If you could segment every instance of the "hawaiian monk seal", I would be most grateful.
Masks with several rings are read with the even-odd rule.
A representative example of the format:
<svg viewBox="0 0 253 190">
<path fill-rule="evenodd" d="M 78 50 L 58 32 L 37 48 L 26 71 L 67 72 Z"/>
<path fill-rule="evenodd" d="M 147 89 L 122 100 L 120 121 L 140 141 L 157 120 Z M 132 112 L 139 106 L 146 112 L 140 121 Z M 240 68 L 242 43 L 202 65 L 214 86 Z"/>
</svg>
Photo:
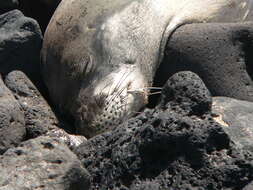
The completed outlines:
<svg viewBox="0 0 253 190">
<path fill-rule="evenodd" d="M 235 22 L 244 20 L 247 16 L 251 7 L 252 0 L 62 0 L 51 20 L 46 30 L 41 57 L 42 61 L 42 67 L 45 81 L 53 101 L 60 109 L 74 116 L 78 133 L 84 134 L 87 138 L 107 130 L 119 123 L 126 117 L 136 112 L 147 103 L 148 90 L 152 83 L 154 74 L 162 58 L 166 41 L 175 29 L 184 24 L 200 22 Z"/>
</svg>

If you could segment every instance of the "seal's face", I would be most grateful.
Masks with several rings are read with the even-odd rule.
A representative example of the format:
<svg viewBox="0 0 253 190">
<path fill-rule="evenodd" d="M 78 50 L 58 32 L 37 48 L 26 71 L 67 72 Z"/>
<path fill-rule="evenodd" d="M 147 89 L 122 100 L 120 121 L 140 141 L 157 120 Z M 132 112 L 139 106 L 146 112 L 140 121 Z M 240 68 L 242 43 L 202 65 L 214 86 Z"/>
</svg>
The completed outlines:
<svg viewBox="0 0 253 190">
<path fill-rule="evenodd" d="M 106 131 L 119 124 L 124 120 L 138 112 L 147 102 L 148 94 L 147 85 L 147 81 L 143 75 L 136 66 L 122 65 L 120 68 L 113 72 L 112 72 L 102 80 L 98 80 L 94 85 L 91 85 L 83 89 L 83 90 L 80 94 L 79 100 L 81 100 L 80 104 L 80 108 L 78 112 L 79 116 L 77 118 L 79 117 L 77 126 L 81 126 L 82 127 L 77 127 L 78 133 L 84 134 L 88 137 L 91 137 L 102 132 Z M 88 92 L 88 91 L 92 90 L 92 93 Z"/>
</svg>

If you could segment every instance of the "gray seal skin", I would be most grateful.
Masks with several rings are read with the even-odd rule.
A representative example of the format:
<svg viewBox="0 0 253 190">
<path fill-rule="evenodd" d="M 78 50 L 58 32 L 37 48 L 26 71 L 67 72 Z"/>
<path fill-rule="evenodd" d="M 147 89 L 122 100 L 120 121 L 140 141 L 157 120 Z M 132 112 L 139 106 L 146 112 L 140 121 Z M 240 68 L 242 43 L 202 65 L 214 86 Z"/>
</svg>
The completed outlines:
<svg viewBox="0 0 253 190">
<path fill-rule="evenodd" d="M 90 137 L 110 129 L 138 111 L 147 103 L 149 88 L 152 84 L 154 74 L 163 56 L 163 51 L 168 38 L 179 26 L 190 23 L 203 22 L 239 22 L 246 19 L 251 8 L 252 0 L 62 0 L 51 20 L 46 30 L 41 54 L 43 75 L 51 97 L 55 105 L 64 112 L 72 115 L 75 119 L 77 132 L 86 136 Z"/>
</svg>

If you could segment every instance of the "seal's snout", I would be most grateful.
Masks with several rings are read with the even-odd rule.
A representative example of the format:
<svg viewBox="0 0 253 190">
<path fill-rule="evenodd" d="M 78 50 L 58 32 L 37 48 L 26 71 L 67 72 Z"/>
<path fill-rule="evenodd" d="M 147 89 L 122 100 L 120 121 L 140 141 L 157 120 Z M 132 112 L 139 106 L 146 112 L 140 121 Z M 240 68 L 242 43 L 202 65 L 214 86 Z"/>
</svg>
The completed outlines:
<svg viewBox="0 0 253 190">
<path fill-rule="evenodd" d="M 112 73 L 103 80 L 99 80 L 101 81 L 95 86 L 98 87 L 94 90 L 94 94 L 89 97 L 86 102 L 83 100 L 82 105 L 81 113 L 83 117 L 81 123 L 77 126 L 81 126 L 78 132 L 83 134 L 87 137 L 91 137 L 102 132 L 109 130 L 118 125 L 131 116 L 135 114 L 147 103 L 148 97 L 148 91 L 146 87 L 147 86 L 145 81 L 141 74 L 136 70 L 129 70 L 125 68 L 120 69 Z M 89 109 L 83 109 L 84 107 Z"/>
</svg>

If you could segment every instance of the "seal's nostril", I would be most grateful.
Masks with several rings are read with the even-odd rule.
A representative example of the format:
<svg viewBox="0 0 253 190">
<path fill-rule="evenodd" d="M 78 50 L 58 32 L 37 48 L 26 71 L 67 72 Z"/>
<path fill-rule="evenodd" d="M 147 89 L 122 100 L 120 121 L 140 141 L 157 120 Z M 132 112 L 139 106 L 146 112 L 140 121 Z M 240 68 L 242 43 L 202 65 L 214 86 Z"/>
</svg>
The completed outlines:
<svg viewBox="0 0 253 190">
<path fill-rule="evenodd" d="M 127 91 L 131 89 L 132 84 L 131 80 L 127 85 Z"/>
</svg>

